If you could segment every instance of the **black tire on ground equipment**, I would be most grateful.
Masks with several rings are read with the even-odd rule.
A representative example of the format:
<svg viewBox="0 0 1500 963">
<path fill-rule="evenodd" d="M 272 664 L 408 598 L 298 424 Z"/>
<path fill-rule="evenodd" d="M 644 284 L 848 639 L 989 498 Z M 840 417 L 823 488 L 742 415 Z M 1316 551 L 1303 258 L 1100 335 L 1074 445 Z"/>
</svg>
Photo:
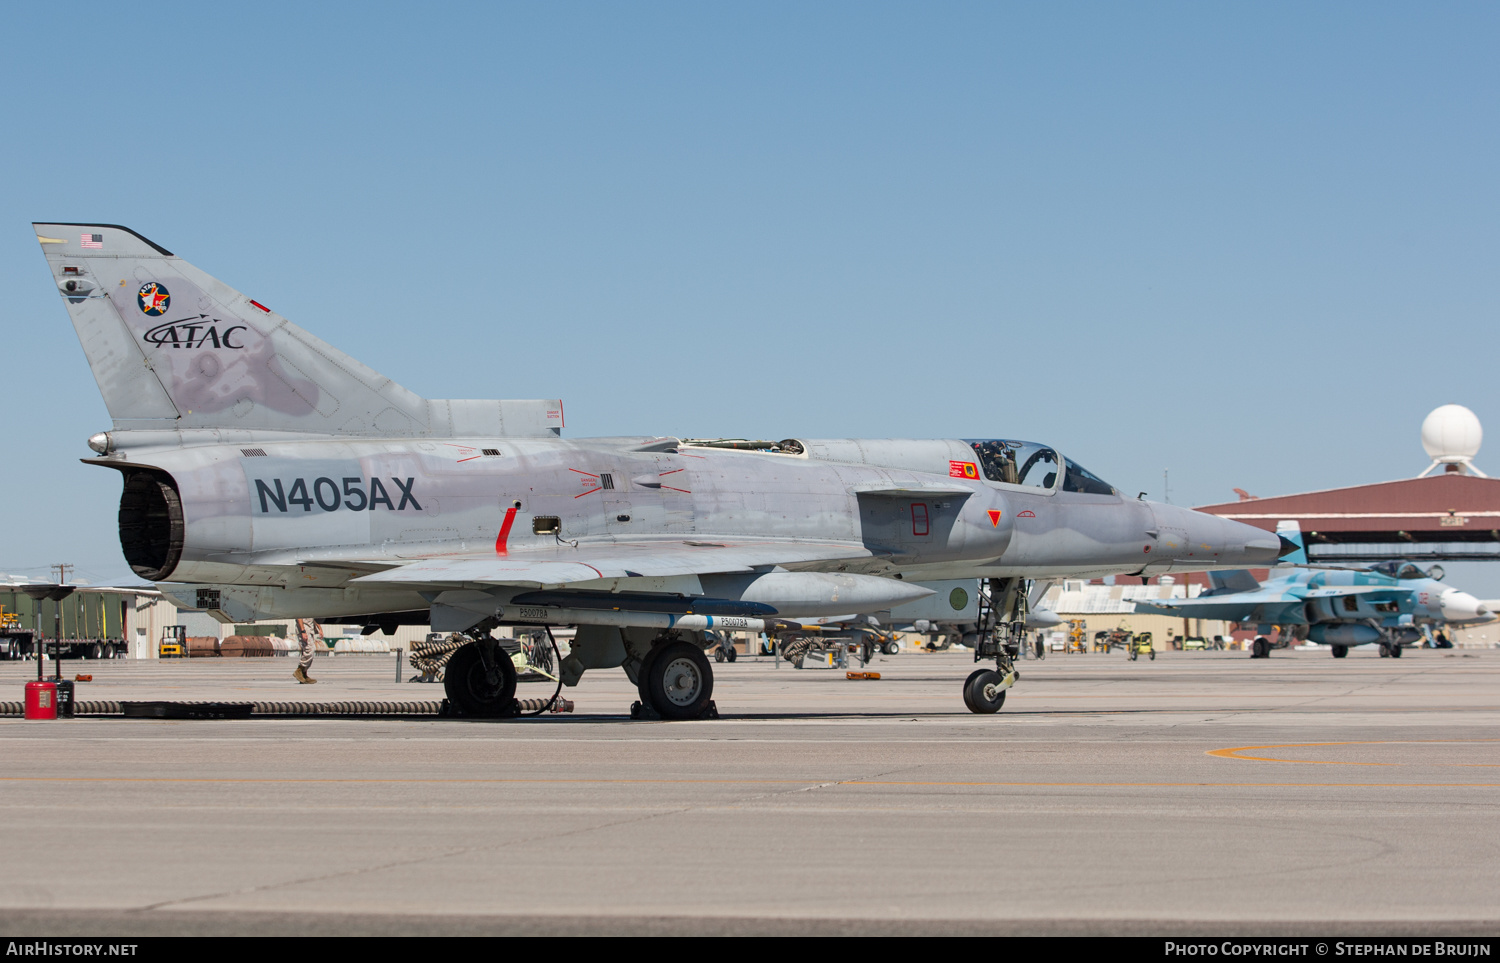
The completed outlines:
<svg viewBox="0 0 1500 963">
<path fill-rule="evenodd" d="M 700 648 L 687 642 L 675 641 L 655 648 L 642 673 L 651 698 L 649 704 L 663 719 L 674 720 L 698 719 L 707 710 L 713 691 L 713 675 L 709 661 Z"/>
<path fill-rule="evenodd" d="M 1154 662 L 1155 653 L 1154 648 L 1149 654 L 1149 659 Z"/>
<path fill-rule="evenodd" d="M 1128 658 L 1131 661 L 1136 661 L 1138 657 L 1138 652 L 1133 649 L 1129 651 Z"/>
<path fill-rule="evenodd" d="M 987 695 L 985 689 L 989 686 L 997 686 L 1001 680 L 1001 676 L 992 669 L 978 669 L 973 672 L 965 682 L 963 690 L 964 702 L 971 712 L 978 714 L 993 714 L 1003 706 L 1006 695 L 1006 689 L 995 689 L 992 695 Z"/>
<path fill-rule="evenodd" d="M 506 652 L 496 646 L 494 658 L 500 677 L 498 686 L 490 684 L 477 643 L 469 642 L 453 653 L 445 668 L 443 683 L 448 700 L 463 716 L 494 717 L 509 714 L 514 708 L 517 677 L 515 668 Z"/>
<path fill-rule="evenodd" d="M 1346 658 L 1348 651 L 1348 647 L 1341 645 L 1334 645 L 1332 648 L 1332 654 L 1334 658 Z"/>
</svg>

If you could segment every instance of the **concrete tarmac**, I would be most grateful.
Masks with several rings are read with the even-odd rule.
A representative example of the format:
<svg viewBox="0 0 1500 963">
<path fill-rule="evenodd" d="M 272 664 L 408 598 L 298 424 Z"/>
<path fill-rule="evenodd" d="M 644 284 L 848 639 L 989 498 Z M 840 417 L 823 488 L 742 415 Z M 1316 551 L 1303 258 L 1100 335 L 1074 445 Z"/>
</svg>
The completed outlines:
<svg viewBox="0 0 1500 963">
<path fill-rule="evenodd" d="M 595 933 L 1339 935 L 1496 935 L 1499 931 L 1500 651 L 1410 651 L 1399 661 L 1358 650 L 1337 661 L 1324 652 L 1279 651 L 1266 661 L 1235 653 L 1161 653 L 1154 662 L 1127 662 L 1122 654 L 1061 656 L 1021 664 L 1022 678 L 999 715 L 979 717 L 964 710 L 959 686 L 973 665 L 967 653 L 883 657 L 880 681 L 849 681 L 841 671 L 746 660 L 716 667 L 719 721 L 631 723 L 625 715 L 635 691 L 618 670 L 589 673 L 572 691 L 576 713 L 510 721 L 368 718 L 177 721 L 98 718 L 51 722 L 0 719 L 0 849 L 10 870 L 0 881 L 0 935 Z M 68 662 L 67 673 L 92 672 L 80 700 L 436 700 L 441 687 L 394 682 L 393 656 L 343 656 L 316 662 L 317 686 L 295 686 L 287 659 Z M 0 663 L 0 700 L 18 700 L 33 663 Z"/>
</svg>

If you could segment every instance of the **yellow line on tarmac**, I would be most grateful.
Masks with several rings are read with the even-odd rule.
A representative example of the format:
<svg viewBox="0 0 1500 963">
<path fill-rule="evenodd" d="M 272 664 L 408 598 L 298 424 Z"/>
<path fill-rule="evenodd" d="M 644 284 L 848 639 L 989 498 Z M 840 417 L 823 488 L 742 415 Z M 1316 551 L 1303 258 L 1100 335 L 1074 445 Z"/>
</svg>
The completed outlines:
<svg viewBox="0 0 1500 963">
<path fill-rule="evenodd" d="M 1242 760 L 1302 764 L 1369 766 L 1404 766 L 1412 763 L 1287 759 L 1263 756 L 1252 756 L 1240 754 L 1253 750 L 1260 751 L 1287 748 L 1300 748 L 1366 745 L 1419 745 L 1489 743 L 1500 740 L 1380 740 L 1376 741 L 1352 741 L 1262 745 L 1224 748 L 1206 751 L 1209 756 Z M 1425 765 L 1472 767 L 1494 767 L 1498 764 L 1468 763 L 1421 763 Z"/>
<path fill-rule="evenodd" d="M 345 779 L 323 778 L 284 779 L 280 778 L 247 778 L 36 776 L 0 777 L 0 783 L 118 783 L 306 785 L 381 784 L 399 785 L 420 784 L 449 785 L 573 785 L 588 784 L 611 785 L 761 785 L 844 786 L 1043 788 L 1253 788 L 1262 787 L 1359 788 L 1500 788 L 1500 783 L 1425 782 L 1415 783 L 1259 782 L 1098 782 L 1018 781 L 912 781 L 837 779 L 624 779 L 602 778 L 419 778 L 401 779 L 349 778 Z"/>
</svg>

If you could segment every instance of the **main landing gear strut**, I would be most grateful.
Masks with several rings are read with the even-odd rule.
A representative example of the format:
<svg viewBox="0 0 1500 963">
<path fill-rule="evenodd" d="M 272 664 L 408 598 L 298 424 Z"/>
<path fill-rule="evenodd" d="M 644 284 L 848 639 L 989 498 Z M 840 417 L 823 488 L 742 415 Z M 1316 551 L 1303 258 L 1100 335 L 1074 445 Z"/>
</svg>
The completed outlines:
<svg viewBox="0 0 1500 963">
<path fill-rule="evenodd" d="M 988 579 L 980 590 L 979 641 L 975 651 L 975 661 L 995 659 L 995 669 L 981 668 L 970 674 L 963 687 L 964 702 L 970 711 L 979 714 L 993 714 L 1003 706 L 1007 691 L 1020 677 L 1014 663 L 1024 639 L 1028 596 L 1031 582 L 1018 578 Z"/>
</svg>

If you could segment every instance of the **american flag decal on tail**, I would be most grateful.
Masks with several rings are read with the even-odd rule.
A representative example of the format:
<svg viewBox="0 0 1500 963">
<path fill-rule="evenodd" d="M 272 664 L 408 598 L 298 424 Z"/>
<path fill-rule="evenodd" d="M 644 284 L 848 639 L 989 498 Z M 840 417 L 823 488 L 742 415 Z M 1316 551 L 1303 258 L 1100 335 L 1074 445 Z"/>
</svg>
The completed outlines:
<svg viewBox="0 0 1500 963">
<path fill-rule="evenodd" d="M 82 234 L 80 237 L 80 247 L 86 248 L 103 249 L 103 234 Z"/>
</svg>

